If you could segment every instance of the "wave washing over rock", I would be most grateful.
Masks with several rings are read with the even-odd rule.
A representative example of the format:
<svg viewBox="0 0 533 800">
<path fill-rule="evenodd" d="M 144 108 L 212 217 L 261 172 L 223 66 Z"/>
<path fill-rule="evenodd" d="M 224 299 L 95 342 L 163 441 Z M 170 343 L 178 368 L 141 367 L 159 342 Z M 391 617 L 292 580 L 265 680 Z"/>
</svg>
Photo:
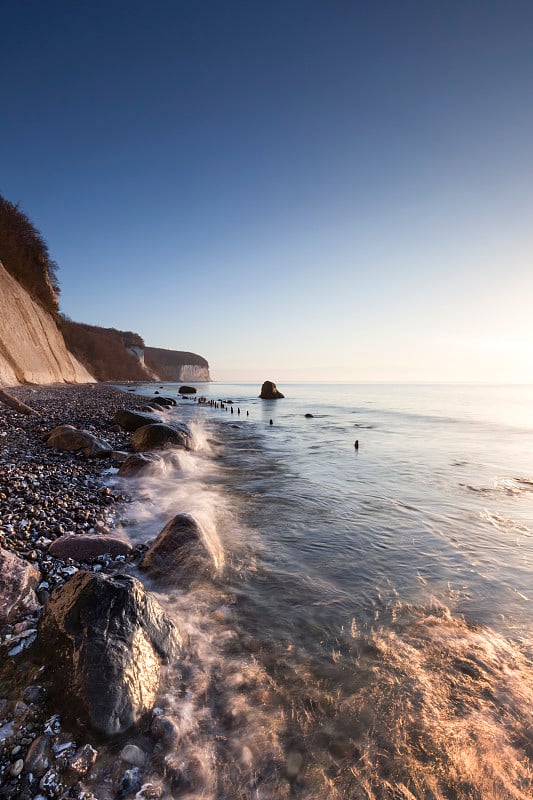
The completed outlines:
<svg viewBox="0 0 533 800">
<path fill-rule="evenodd" d="M 37 599 L 42 604 L 51 591 L 55 620 L 66 611 L 70 649 L 87 630 L 106 649 L 96 626 L 113 627 L 108 596 L 129 619 L 127 638 L 108 633 L 111 641 L 137 651 L 149 684 L 135 693 L 113 694 L 113 720 L 127 720 L 116 735 L 99 732 L 71 694 L 66 704 L 58 690 L 57 663 L 74 663 L 58 643 L 52 681 L 45 640 L 47 623 L 38 623 L 39 610 L 31 604 L 6 623 L 2 632 L 0 723 L 2 778 L 0 797 L 195 800 L 276 800 L 285 798 L 357 800 L 526 800 L 532 794 L 533 710 L 532 644 L 514 606 L 507 605 L 513 626 L 477 622 L 459 611 L 467 596 L 438 582 L 435 564 L 446 571 L 453 558 L 434 532 L 406 554 L 400 514 L 409 516 L 408 539 L 415 537 L 422 512 L 371 490 L 354 494 L 355 469 L 370 471 L 370 438 L 363 439 L 357 455 L 347 438 L 365 429 L 377 444 L 381 423 L 353 417 L 316 404 L 303 406 L 289 397 L 281 405 L 258 400 L 256 391 L 213 395 L 204 403 L 178 399 L 177 387 L 164 387 L 179 403 L 157 407 L 158 418 L 189 433 L 180 446 L 135 456 L 136 468 L 120 472 L 131 448 L 131 435 L 111 420 L 132 421 L 116 411 L 147 400 L 105 388 L 30 390 L 21 386 L 16 393 L 43 413 L 40 419 L 22 417 L 8 408 L 0 419 L 5 446 L 0 453 L 3 546 L 40 570 Z M 41 436 L 62 422 L 91 431 L 112 447 L 97 460 L 50 448 Z M 94 615 L 92 604 L 75 613 L 69 599 L 77 585 L 94 587 L 107 612 Z M 130 546 L 116 555 L 87 556 L 87 538 L 112 535 Z M 49 548 L 66 534 L 80 536 L 83 560 L 53 558 Z M 331 466 L 332 453 L 349 475 L 345 490 Z M 412 567 L 418 574 L 416 594 L 401 583 Z M 383 503 L 394 530 L 379 530 Z M 473 567 L 461 574 L 460 560 L 454 569 L 465 586 Z M 135 671 L 126 664 L 122 672 L 129 687 Z M 421 566 L 427 557 L 434 573 Z"/>
</svg>

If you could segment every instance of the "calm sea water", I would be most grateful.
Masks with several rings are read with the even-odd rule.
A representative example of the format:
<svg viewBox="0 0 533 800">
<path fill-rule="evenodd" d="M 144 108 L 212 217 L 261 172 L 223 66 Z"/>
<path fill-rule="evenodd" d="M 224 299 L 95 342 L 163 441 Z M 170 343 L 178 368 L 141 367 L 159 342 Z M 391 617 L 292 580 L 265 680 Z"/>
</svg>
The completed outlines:
<svg viewBox="0 0 533 800">
<path fill-rule="evenodd" d="M 179 754 L 167 754 L 196 778 L 179 785 L 154 774 L 167 797 L 252 798 L 397 798 L 532 798 L 533 786 L 533 386 L 284 385 L 285 400 L 259 401 L 257 385 L 211 384 L 198 386 L 207 399 L 234 401 L 225 410 L 182 399 L 168 415 L 192 423 L 199 449 L 180 456 L 180 468 L 135 486 L 136 498 L 124 522 L 132 539 L 150 540 L 173 514 L 186 510 L 199 518 L 219 569 L 212 585 L 160 597 L 189 637 L 188 666 L 171 669 L 164 702 L 183 730 Z M 167 384 L 156 390 L 176 398 L 179 384 Z M 138 393 L 153 394 L 155 386 L 136 386 Z"/>
</svg>

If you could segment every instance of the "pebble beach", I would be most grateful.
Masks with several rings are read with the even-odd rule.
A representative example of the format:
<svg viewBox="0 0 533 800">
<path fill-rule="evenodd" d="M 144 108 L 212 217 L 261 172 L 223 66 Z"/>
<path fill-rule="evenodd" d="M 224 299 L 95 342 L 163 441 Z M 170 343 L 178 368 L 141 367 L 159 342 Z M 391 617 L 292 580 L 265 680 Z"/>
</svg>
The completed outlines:
<svg viewBox="0 0 533 800">
<path fill-rule="evenodd" d="M 23 659 L 36 638 L 39 615 L 52 590 L 65 582 L 81 569 L 112 574 L 140 555 L 135 549 L 127 556 L 101 555 L 85 563 L 50 556 L 48 551 L 53 542 L 64 535 L 85 533 L 106 535 L 112 530 L 127 497 L 104 486 L 104 474 L 113 464 L 113 456 L 95 459 L 52 449 L 41 438 L 57 425 L 70 424 L 106 439 L 116 451 L 128 450 L 129 436 L 110 421 L 116 411 L 125 407 L 129 398 L 123 392 L 106 385 L 69 386 L 56 385 L 43 387 L 16 386 L 9 393 L 38 412 L 40 416 L 24 415 L 0 403 L 0 546 L 6 558 L 13 555 L 38 571 L 33 603 L 16 613 L 14 621 L 4 619 L 0 632 L 0 798 L 93 797 L 78 784 L 80 778 L 95 760 L 97 749 L 87 742 L 75 741 L 72 735 L 62 730 L 59 716 L 51 707 L 40 679 L 43 668 L 34 658 Z"/>
</svg>

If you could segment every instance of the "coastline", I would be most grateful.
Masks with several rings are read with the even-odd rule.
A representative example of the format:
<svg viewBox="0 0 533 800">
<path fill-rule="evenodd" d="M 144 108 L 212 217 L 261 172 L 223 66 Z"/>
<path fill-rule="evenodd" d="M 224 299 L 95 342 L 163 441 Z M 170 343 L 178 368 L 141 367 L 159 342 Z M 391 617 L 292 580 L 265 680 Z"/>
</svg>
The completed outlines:
<svg viewBox="0 0 533 800">
<path fill-rule="evenodd" d="M 49 789 L 39 785 L 43 779 L 28 771 L 28 753 L 32 764 L 37 760 L 35 742 L 49 740 L 51 720 L 58 714 L 51 706 L 39 679 L 42 669 L 32 652 L 39 616 L 52 590 L 68 581 L 80 568 L 106 574 L 116 573 L 127 562 L 138 560 L 144 547 L 134 548 L 128 556 L 93 558 L 84 563 L 68 558 L 50 557 L 48 550 L 53 542 L 66 535 L 87 533 L 105 536 L 112 533 L 127 497 L 124 493 L 111 490 L 104 485 L 104 476 L 113 464 L 112 456 L 85 459 L 76 454 L 51 449 L 41 437 L 57 425 L 71 424 L 106 439 L 116 451 L 130 450 L 129 435 L 111 422 L 115 412 L 133 403 L 123 391 L 103 384 L 83 385 L 16 386 L 9 389 L 10 394 L 40 412 L 41 416 L 26 416 L 0 403 L 0 548 L 39 573 L 33 583 L 33 600 L 2 625 L 0 631 L 0 649 L 2 665 L 0 669 L 0 798 L 33 798 L 41 793 L 52 798 L 61 786 L 61 796 L 81 797 L 79 779 L 72 771 L 68 780 L 59 770 L 58 759 L 51 758 L 46 775 L 51 772 Z M 81 747 L 88 746 L 88 742 L 77 742 Z"/>
</svg>

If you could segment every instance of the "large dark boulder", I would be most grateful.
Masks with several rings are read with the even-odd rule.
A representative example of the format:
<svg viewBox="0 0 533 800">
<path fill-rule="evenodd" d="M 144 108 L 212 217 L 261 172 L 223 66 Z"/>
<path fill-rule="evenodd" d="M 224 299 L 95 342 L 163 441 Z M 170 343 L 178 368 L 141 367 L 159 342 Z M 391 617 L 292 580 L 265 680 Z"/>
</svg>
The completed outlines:
<svg viewBox="0 0 533 800">
<path fill-rule="evenodd" d="M 171 425 L 161 423 L 143 426 L 133 433 L 131 440 L 132 447 L 135 452 L 140 452 L 154 450 L 162 450 L 174 448 L 192 449 L 192 435 L 188 426 L 183 423 L 175 423 Z"/>
<path fill-rule="evenodd" d="M 162 422 L 162 418 L 154 413 L 145 413 L 141 411 L 136 411 L 129 409 L 117 410 L 113 418 L 113 422 L 119 425 L 127 431 L 133 432 L 144 425 L 158 423 Z"/>
<path fill-rule="evenodd" d="M 181 513 L 170 520 L 144 555 L 140 563 L 140 568 L 154 578 L 164 583 L 171 583 L 187 586 L 195 580 L 199 578 L 212 576 L 215 571 L 215 562 L 205 543 L 205 538 L 199 524 L 191 515 Z"/>
<path fill-rule="evenodd" d="M 159 604 L 144 588 L 140 581 L 130 576 L 122 575 L 109 576 L 80 571 L 68 582 L 55 590 L 45 607 L 40 620 L 38 642 L 45 660 L 51 668 L 50 674 L 57 703 L 64 703 L 66 716 L 75 716 L 105 735 L 115 735 L 127 730 L 152 709 L 159 686 L 160 664 L 176 656 L 181 644 L 180 635 Z"/>
<path fill-rule="evenodd" d="M 21 616 L 31 610 L 35 610 L 38 605 L 36 596 L 34 591 L 40 579 L 39 572 L 31 565 L 11 552 L 0 548 L 0 625 L 17 620 Z"/>
<path fill-rule="evenodd" d="M 261 399 L 279 399 L 284 398 L 284 395 L 277 389 L 276 384 L 270 381 L 265 381 L 262 385 L 260 396 Z"/>
<path fill-rule="evenodd" d="M 165 462 L 160 454 L 148 452 L 137 452 L 129 455 L 120 467 L 117 473 L 119 477 L 136 478 L 151 475 L 155 475 L 164 471 L 165 467 Z"/>
<path fill-rule="evenodd" d="M 178 389 L 178 393 L 182 395 L 195 394 L 197 393 L 197 389 L 194 387 L 187 385 L 183 385 Z"/>
<path fill-rule="evenodd" d="M 73 426 L 69 425 L 60 425 L 49 432 L 42 438 L 49 446 L 55 449 L 63 451 L 81 453 L 87 458 L 92 458 L 105 457 L 111 453 L 113 448 L 107 441 L 100 439 L 88 431 L 77 429 Z"/>
</svg>

